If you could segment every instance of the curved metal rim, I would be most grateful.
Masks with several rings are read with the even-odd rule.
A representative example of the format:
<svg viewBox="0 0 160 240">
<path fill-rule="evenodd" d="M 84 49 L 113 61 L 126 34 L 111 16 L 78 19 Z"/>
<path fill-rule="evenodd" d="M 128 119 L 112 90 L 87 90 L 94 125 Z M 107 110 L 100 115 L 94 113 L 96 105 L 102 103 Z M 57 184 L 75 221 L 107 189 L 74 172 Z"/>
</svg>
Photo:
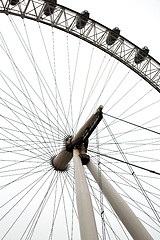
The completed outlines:
<svg viewBox="0 0 160 240">
<path fill-rule="evenodd" d="M 106 45 L 106 39 L 108 35 L 112 30 L 98 22 L 90 18 L 89 18 L 85 27 L 81 29 L 76 29 L 76 20 L 80 13 L 61 5 L 55 4 L 53 13 L 48 16 L 44 16 L 44 9 L 46 2 L 39 0 L 21 0 L 18 4 L 14 6 L 10 5 L 9 0 L 1 0 L 0 5 L 0 13 L 10 14 L 18 16 L 32 20 L 57 28 L 81 39 L 91 44 L 115 58 L 122 63 L 128 67 L 136 73 L 146 81 L 160 93 L 160 63 L 153 58 L 149 54 L 142 63 L 138 64 L 134 63 L 134 57 L 137 52 L 140 48 L 130 41 L 120 35 L 114 44 L 110 45 Z M 49 5 L 50 3 L 47 1 Z"/>
</svg>

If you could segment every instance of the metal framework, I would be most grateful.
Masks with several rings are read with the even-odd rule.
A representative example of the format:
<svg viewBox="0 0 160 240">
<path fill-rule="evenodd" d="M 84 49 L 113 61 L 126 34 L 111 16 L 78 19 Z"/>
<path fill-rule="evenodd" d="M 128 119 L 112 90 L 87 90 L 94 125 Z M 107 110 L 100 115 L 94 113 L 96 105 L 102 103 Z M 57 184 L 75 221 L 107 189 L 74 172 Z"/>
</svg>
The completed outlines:
<svg viewBox="0 0 160 240">
<path fill-rule="evenodd" d="M 82 39 L 109 54 L 124 64 L 135 72 L 150 84 L 160 93 L 160 63 L 147 54 L 145 60 L 138 64 L 135 63 L 134 58 L 139 48 L 128 40 L 121 36 L 111 45 L 107 45 L 106 40 L 108 35 L 112 30 L 91 19 L 88 20 L 84 28 L 77 30 L 76 23 L 77 18 L 80 14 L 72 10 L 60 5 L 55 5 L 52 14 L 44 15 L 44 10 L 46 6 L 46 1 L 36 0 L 24 0 L 20 1 L 16 4 L 16 0 L 15 0 L 13 5 L 10 4 L 12 0 L 1 0 L 0 5 L 0 12 L 2 13 L 14 15 L 40 22 L 62 30 Z M 98 239 L 97 231 L 91 202 L 85 177 L 83 170 L 79 149 L 77 149 L 77 145 L 84 143 L 87 145 L 88 139 L 102 118 L 102 106 L 98 109 L 97 115 L 95 114 L 88 120 L 68 145 L 68 150 L 63 148 L 58 156 L 52 159 L 52 163 L 55 168 L 62 171 L 66 169 L 68 163 L 73 155 L 75 166 L 75 174 L 77 198 L 77 205 L 79 214 L 81 234 L 82 239 Z M 152 238 L 128 206 L 102 175 L 102 185 L 101 189 L 104 194 L 111 204 L 113 208 L 134 239 L 152 239 Z M 98 168 L 97 170 L 91 161 L 87 163 L 88 168 L 98 183 Z M 53 3 L 49 6 L 53 8 Z"/>
<path fill-rule="evenodd" d="M 160 92 L 160 63 L 153 58 L 149 54 L 142 63 L 136 64 L 134 58 L 137 52 L 140 48 L 125 38 L 119 35 L 118 39 L 111 45 L 107 45 L 106 41 L 107 35 L 113 31 L 105 26 L 89 18 L 84 28 L 80 29 L 77 29 L 76 24 L 77 17 L 80 16 L 80 13 L 65 7 L 58 4 L 54 5 L 54 9 L 52 13 L 47 16 L 44 13 L 44 11 L 46 4 L 52 4 L 48 1 L 36 0 L 23 0 L 17 1 L 18 3 L 14 5 L 10 4 L 11 0 L 0 0 L 0 13 L 10 14 L 33 20 L 59 29 L 75 36 L 93 45 L 112 56 L 124 64 L 132 70 L 145 80 L 159 92 Z M 52 8 L 53 4 L 49 6 Z"/>
<path fill-rule="evenodd" d="M 148 240 L 153 240 L 153 239 L 131 209 L 123 199 L 106 179 L 102 173 L 101 176 L 101 185 L 99 179 L 99 170 L 90 159 L 88 155 L 86 154 L 89 137 L 99 124 L 103 117 L 102 106 L 100 106 L 94 114 L 87 120 L 74 137 L 69 137 L 69 143 L 66 142 L 66 150 L 64 147 L 62 150 L 56 157 L 52 159 L 52 164 L 55 169 L 62 171 L 66 169 L 68 163 L 71 159 L 73 154 L 74 164 L 75 181 L 76 191 L 77 207 L 78 211 L 80 230 L 82 240 L 90 240 L 88 239 L 98 240 L 98 236 L 94 214 L 90 195 L 82 164 L 83 165 L 86 165 L 95 179 L 105 197 L 107 198 L 114 210 L 130 234 L 135 240 L 139 240 L 143 239 Z M 72 146 L 67 148 L 67 145 Z"/>
</svg>

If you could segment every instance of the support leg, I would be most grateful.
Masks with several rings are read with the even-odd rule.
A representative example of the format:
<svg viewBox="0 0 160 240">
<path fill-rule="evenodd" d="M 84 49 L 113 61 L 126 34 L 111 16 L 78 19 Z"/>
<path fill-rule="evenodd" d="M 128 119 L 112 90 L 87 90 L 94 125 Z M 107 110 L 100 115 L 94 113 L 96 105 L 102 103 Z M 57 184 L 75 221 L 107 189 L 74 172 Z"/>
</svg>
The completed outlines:
<svg viewBox="0 0 160 240">
<path fill-rule="evenodd" d="M 96 166 L 91 160 L 87 165 L 88 168 L 95 179 L 96 181 L 99 185 L 103 193 L 109 202 L 120 219 L 132 237 L 136 240 L 153 240 L 153 239 L 139 220 L 136 216 L 131 209 L 123 199 L 117 192 L 109 182 L 104 176 L 101 172 L 101 183 L 100 185 L 99 176 L 99 170 Z"/>
<path fill-rule="evenodd" d="M 98 240 L 98 235 L 95 220 L 94 216 L 93 209 L 90 196 L 89 191 L 84 172 L 81 160 L 79 156 L 79 150 L 75 149 L 73 150 L 73 154 L 75 169 L 75 176 L 76 192 L 76 196 L 78 212 L 80 228 L 81 238 L 83 240 Z"/>
</svg>

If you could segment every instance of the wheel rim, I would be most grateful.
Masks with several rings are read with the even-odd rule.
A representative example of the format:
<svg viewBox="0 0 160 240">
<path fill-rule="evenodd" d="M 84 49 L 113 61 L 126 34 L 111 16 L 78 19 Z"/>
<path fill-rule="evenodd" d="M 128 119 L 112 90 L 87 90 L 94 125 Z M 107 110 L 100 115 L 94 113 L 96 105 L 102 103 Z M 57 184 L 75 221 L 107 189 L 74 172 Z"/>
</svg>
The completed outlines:
<svg viewBox="0 0 160 240">
<path fill-rule="evenodd" d="M 46 224 L 47 231 L 43 234 L 45 238 L 52 239 L 66 235 L 66 239 L 78 239 L 78 223 L 74 192 L 74 171 L 72 162 L 67 171 L 62 173 L 55 171 L 50 164 L 50 158 L 58 153 L 64 144 L 64 138 L 71 134 L 75 134 L 77 130 L 96 108 L 100 104 L 104 104 L 104 121 L 98 128 L 90 140 L 88 152 L 102 171 L 134 209 L 152 234 L 159 234 L 157 225 L 159 220 L 158 211 L 158 201 L 159 191 L 156 186 L 160 177 L 148 172 L 142 176 L 143 170 L 134 170 L 123 164 L 119 167 L 119 160 L 125 160 L 156 171 L 158 164 L 158 117 L 157 109 L 159 105 L 159 95 L 157 91 L 145 82 L 138 78 L 133 82 L 135 74 L 127 70 L 120 75 L 119 63 L 111 57 L 81 41 L 74 40 L 72 36 L 65 34 L 53 29 L 47 30 L 32 22 L 32 27 L 39 30 L 40 43 L 38 47 L 29 29 L 30 25 L 27 20 L 22 20 L 23 36 L 22 43 L 26 43 L 25 50 L 19 46 L 21 54 L 17 56 L 12 47 L 13 41 L 16 45 L 15 39 L 21 43 L 16 33 L 11 42 L 5 37 L 6 31 L 1 36 L 1 52 L 5 53 L 4 62 L 1 68 L 1 78 L 3 82 L 1 89 L 1 104 L 2 108 L 1 123 L 2 146 L 1 151 L 2 160 L 1 162 L 3 182 L 1 186 L 1 191 L 4 196 L 2 203 L 2 239 L 8 239 L 16 230 L 18 239 L 35 239 L 42 233 L 41 229 L 44 223 L 44 219 L 50 219 Z M 117 223 L 114 230 L 109 219 L 116 219 L 110 207 L 96 186 L 87 170 L 86 171 L 95 209 L 99 233 L 102 239 L 108 235 L 112 239 L 120 238 L 125 239 L 129 238 L 128 233 Z M 16 31 L 17 24 L 13 25 L 17 20 L 9 16 L 12 27 Z M 59 39 L 65 36 L 66 46 L 59 45 Z M 28 67 L 26 72 L 20 57 L 25 59 L 25 63 Z M 43 42 L 46 33 L 50 35 L 50 40 Z M 66 59 L 56 59 L 60 52 Z M 17 226 L 23 227 L 23 231 L 18 233 Z M 66 225 L 61 236 L 61 225 Z M 146 97 L 154 101 L 146 103 Z M 72 47 L 72 43 L 76 48 L 76 54 Z M 141 89 L 146 90 L 142 96 Z M 84 51 L 87 55 L 84 62 Z M 152 115 L 148 115 L 148 111 L 152 111 Z M 143 199 L 144 205 L 138 200 Z M 40 49 L 43 52 L 39 58 Z M 48 62 L 48 68 L 43 62 Z M 82 47 L 86 50 L 79 52 Z M 101 60 L 97 60 L 97 53 Z M 120 66 L 121 70 L 127 67 Z M 31 61 L 27 60 L 29 54 Z M 62 80 L 67 76 L 67 81 Z M 150 162 L 154 163 L 153 169 Z M 33 84 L 33 78 L 37 80 Z M 11 58 L 11 51 L 14 62 Z M 5 227 L 6 222 L 10 223 Z M 140 194 L 140 188 L 143 194 Z M 52 55 L 49 50 L 53 51 Z M 15 192 L 18 187 L 19 191 Z M 53 66 L 51 70 L 50 64 Z M 132 191 L 128 190 L 132 187 Z"/>
</svg>

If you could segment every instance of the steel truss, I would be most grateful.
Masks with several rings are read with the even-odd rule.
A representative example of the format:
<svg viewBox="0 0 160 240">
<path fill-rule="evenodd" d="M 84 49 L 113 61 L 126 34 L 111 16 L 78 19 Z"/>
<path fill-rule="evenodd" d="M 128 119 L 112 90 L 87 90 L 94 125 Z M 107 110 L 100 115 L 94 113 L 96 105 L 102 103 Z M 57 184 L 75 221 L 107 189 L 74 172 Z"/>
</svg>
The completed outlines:
<svg viewBox="0 0 160 240">
<path fill-rule="evenodd" d="M 10 2 L 12 0 L 0 0 L 0 13 L 10 14 L 33 20 L 59 29 L 75 36 L 93 45 L 112 56 L 124 64 L 136 73 L 145 80 L 159 92 L 160 92 L 160 63 L 153 58 L 149 54 L 142 63 L 136 64 L 134 60 L 135 55 L 140 48 L 125 38 L 120 35 L 119 36 L 115 43 L 111 45 L 107 45 L 106 40 L 107 36 L 112 30 L 105 26 L 89 18 L 87 22 L 85 27 L 81 29 L 76 29 L 76 20 L 80 13 L 65 7 L 58 4 L 54 5 L 54 9 L 53 13 L 48 16 L 44 15 L 44 10 L 47 1 L 47 4 L 51 4 L 49 1 L 35 0 L 23 0 L 19 1 L 16 5 L 11 5 Z M 52 8 L 53 3 L 50 5 Z"/>
<path fill-rule="evenodd" d="M 76 22 L 77 18 L 80 14 L 77 12 L 60 5 L 55 5 L 53 13 L 47 16 L 43 13 L 46 5 L 46 1 L 36 0 L 26 0 L 20 1 L 15 5 L 11 5 L 9 0 L 1 0 L 0 5 L 0 13 L 10 14 L 33 20 L 59 29 L 71 34 L 93 45 L 112 56 L 135 72 L 152 86 L 160 93 L 160 63 L 148 55 L 142 63 L 138 64 L 135 63 L 134 58 L 139 48 L 131 42 L 120 35 L 113 45 L 107 45 L 106 40 L 107 36 L 112 30 L 97 22 L 89 18 L 86 25 L 83 29 L 76 29 Z M 89 121 L 85 127 L 80 130 L 80 134 L 73 138 L 72 150 L 75 163 L 76 188 L 78 189 L 77 200 L 79 211 L 80 213 L 88 210 L 85 215 L 83 213 L 83 219 L 79 215 L 81 227 L 81 235 L 90 236 L 91 232 L 93 233 L 94 239 L 98 239 L 95 223 L 87 187 L 85 184 L 86 190 L 85 194 L 81 195 L 79 190 L 86 182 L 83 171 L 81 160 L 79 156 L 79 150 L 75 149 L 76 144 L 83 143 L 88 125 L 88 123 L 91 130 L 93 125 L 95 127 L 97 126 L 93 123 L 97 122 L 91 118 L 91 125 Z M 113 188 L 102 175 L 103 185 L 101 189 L 106 197 L 109 201 L 117 214 L 128 230 L 134 239 L 153 239 L 144 228 L 131 210 Z M 59 170 L 65 170 L 66 165 L 71 158 L 72 154 L 69 153 L 69 159 L 63 167 L 60 161 L 62 159 L 57 157 L 55 162 L 53 161 L 53 166 Z M 92 163 L 91 161 L 86 164 L 98 184 L 98 171 Z M 89 222 L 88 219 L 92 214 L 92 221 Z M 89 230 L 84 228 L 88 224 Z M 86 138 L 88 141 L 90 131 Z M 83 200 L 84 205 L 80 204 Z M 81 239 L 90 239 L 84 237 Z M 65 160 L 66 158 L 66 151 L 65 154 Z M 127 220 L 130 219 L 130 222 Z"/>
</svg>

